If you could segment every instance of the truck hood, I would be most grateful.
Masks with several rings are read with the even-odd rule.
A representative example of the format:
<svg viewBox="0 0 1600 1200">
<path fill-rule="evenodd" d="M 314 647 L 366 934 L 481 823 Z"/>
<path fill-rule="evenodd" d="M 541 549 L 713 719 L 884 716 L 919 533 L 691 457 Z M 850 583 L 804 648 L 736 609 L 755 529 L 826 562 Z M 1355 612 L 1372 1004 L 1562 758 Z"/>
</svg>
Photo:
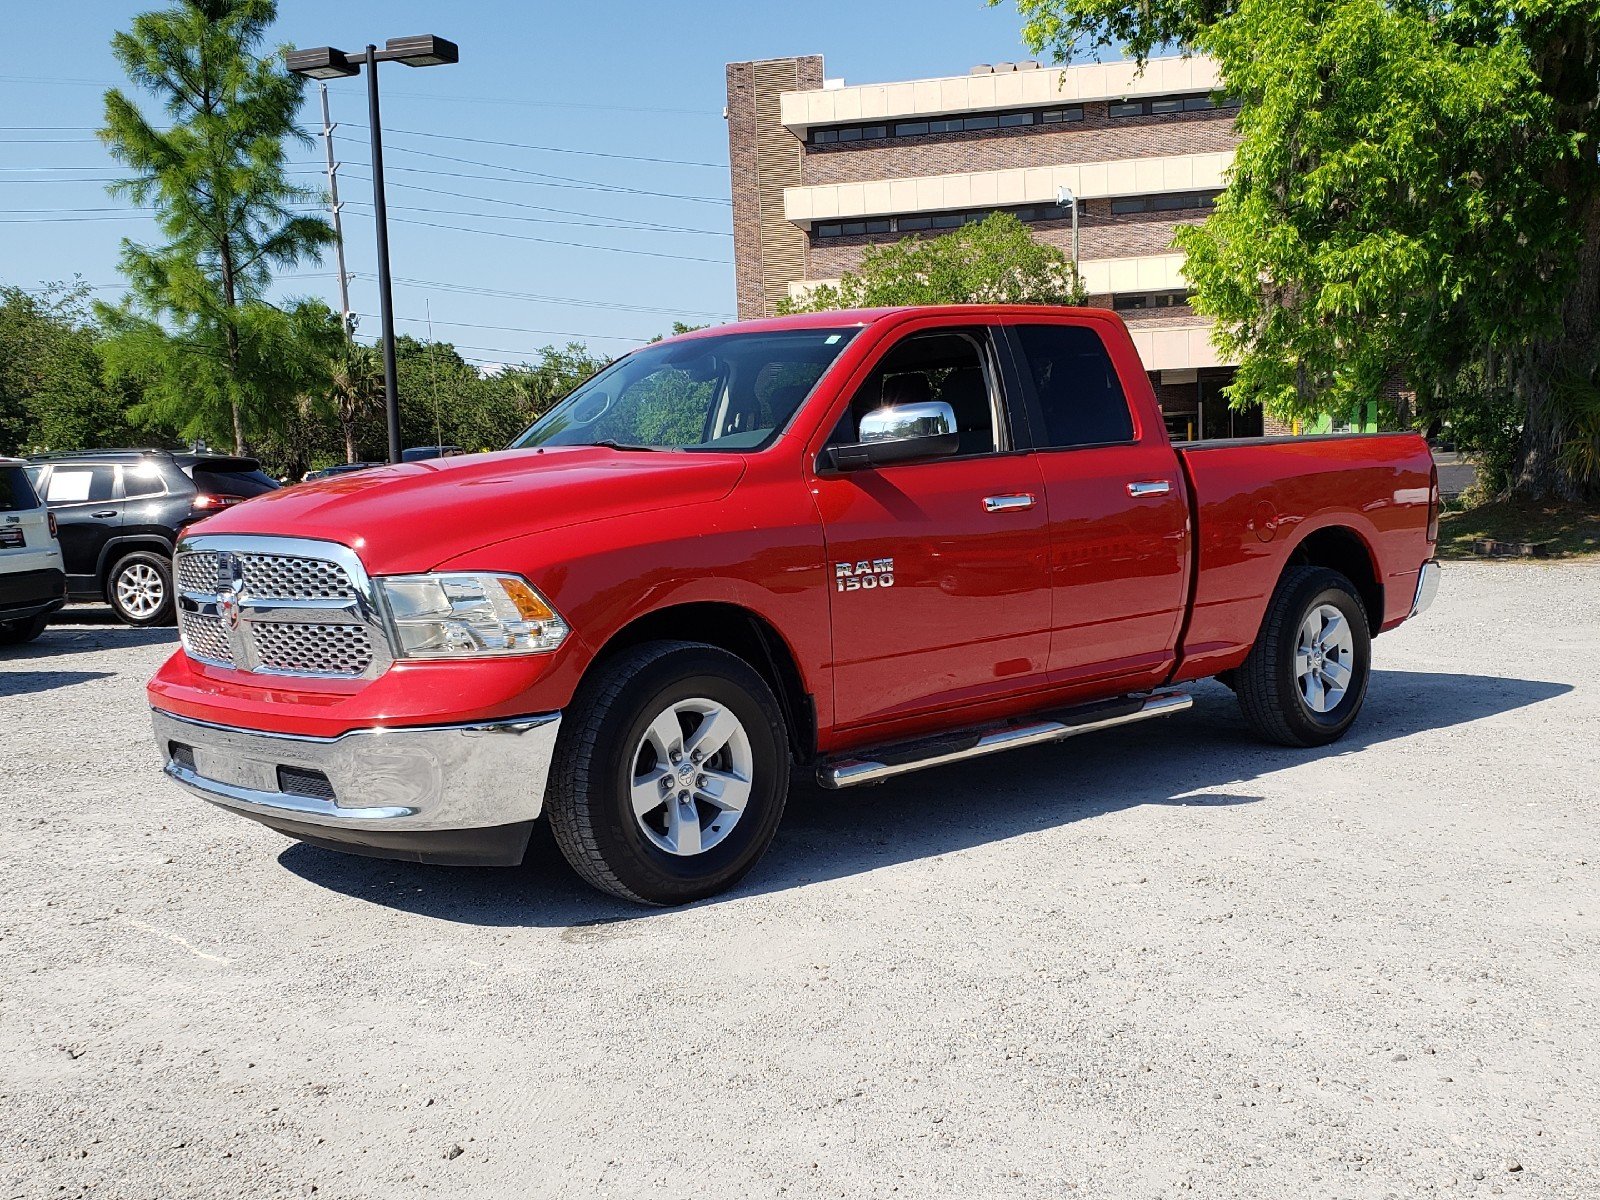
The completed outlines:
<svg viewBox="0 0 1600 1200">
<path fill-rule="evenodd" d="M 279 489 L 212 516 L 193 528 L 204 534 L 253 534 L 304 537 L 338 542 L 357 550 L 370 572 L 384 574 L 426 571 L 447 560 L 503 540 L 644 510 L 663 510 L 718 500 L 728 495 L 743 472 L 745 459 L 738 455 L 674 452 L 644 452 L 573 446 L 515 450 L 385 466 Z"/>
</svg>

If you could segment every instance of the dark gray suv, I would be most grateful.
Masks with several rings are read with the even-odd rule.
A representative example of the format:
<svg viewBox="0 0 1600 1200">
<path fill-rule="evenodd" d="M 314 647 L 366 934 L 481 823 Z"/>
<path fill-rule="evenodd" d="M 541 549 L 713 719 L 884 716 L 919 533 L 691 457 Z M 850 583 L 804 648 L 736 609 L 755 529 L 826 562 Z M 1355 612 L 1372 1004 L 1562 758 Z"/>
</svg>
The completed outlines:
<svg viewBox="0 0 1600 1200">
<path fill-rule="evenodd" d="M 107 601 L 122 621 L 137 626 L 171 624 L 174 612 L 171 563 L 174 544 L 183 528 L 213 513 L 280 486 L 253 459 L 202 453 L 156 450 L 100 450 L 30 458 L 27 470 L 57 520 L 70 601 Z"/>
</svg>

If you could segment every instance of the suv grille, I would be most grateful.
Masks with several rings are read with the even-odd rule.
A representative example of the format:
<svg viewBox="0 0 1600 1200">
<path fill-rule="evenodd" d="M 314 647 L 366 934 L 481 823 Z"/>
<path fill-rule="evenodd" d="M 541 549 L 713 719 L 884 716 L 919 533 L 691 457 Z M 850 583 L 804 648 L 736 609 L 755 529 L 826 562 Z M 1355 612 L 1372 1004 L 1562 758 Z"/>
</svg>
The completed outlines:
<svg viewBox="0 0 1600 1200">
<path fill-rule="evenodd" d="M 260 537 L 193 537 L 175 557 L 175 571 L 180 593 L 177 613 L 185 651 L 194 659 L 247 671 L 277 675 L 356 678 L 378 675 L 393 659 L 381 623 L 365 598 L 366 574 L 349 550 L 332 544 Z M 287 541 L 306 553 L 280 553 L 277 546 Z"/>
</svg>

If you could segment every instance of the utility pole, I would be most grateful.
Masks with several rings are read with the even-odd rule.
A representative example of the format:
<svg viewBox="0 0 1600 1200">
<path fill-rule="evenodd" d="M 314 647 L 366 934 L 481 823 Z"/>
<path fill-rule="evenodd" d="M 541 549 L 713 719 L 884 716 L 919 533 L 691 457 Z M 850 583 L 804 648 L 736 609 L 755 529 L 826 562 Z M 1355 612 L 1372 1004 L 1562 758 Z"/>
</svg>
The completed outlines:
<svg viewBox="0 0 1600 1200">
<path fill-rule="evenodd" d="M 342 206 L 339 199 L 337 175 L 339 165 L 336 161 L 333 146 L 333 132 L 336 127 L 331 121 L 327 86 L 325 82 L 319 82 L 322 115 L 332 222 L 335 235 L 335 251 L 341 303 L 341 324 L 347 339 L 353 335 L 353 318 L 349 301 L 348 276 L 345 263 L 341 212 Z"/>
</svg>

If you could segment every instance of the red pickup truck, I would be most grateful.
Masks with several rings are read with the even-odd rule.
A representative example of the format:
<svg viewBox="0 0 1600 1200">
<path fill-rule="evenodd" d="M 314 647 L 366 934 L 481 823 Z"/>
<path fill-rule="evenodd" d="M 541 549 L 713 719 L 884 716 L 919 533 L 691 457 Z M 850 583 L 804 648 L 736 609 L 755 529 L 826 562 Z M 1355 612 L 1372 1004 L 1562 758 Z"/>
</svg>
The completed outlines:
<svg viewBox="0 0 1600 1200">
<path fill-rule="evenodd" d="M 1183 710 L 1185 682 L 1218 676 L 1236 691 L 1247 722 L 1266 739 L 1298 747 L 1333 742 L 1355 721 L 1368 685 L 1371 637 L 1422 611 L 1436 590 L 1437 475 L 1421 437 L 1392 435 L 1169 443 L 1148 378 L 1120 318 L 1098 310 L 983 306 L 838 312 L 745 323 L 680 336 L 624 355 L 558 404 L 506 451 L 383 467 L 274 492 L 212 517 L 182 538 L 175 560 L 182 645 L 148 686 L 165 773 L 199 796 L 313 845 L 426 862 L 514 864 L 542 814 L 572 866 L 594 886 L 641 903 L 678 904 L 727 889 L 752 868 L 774 837 L 795 767 L 836 788 Z"/>
</svg>

